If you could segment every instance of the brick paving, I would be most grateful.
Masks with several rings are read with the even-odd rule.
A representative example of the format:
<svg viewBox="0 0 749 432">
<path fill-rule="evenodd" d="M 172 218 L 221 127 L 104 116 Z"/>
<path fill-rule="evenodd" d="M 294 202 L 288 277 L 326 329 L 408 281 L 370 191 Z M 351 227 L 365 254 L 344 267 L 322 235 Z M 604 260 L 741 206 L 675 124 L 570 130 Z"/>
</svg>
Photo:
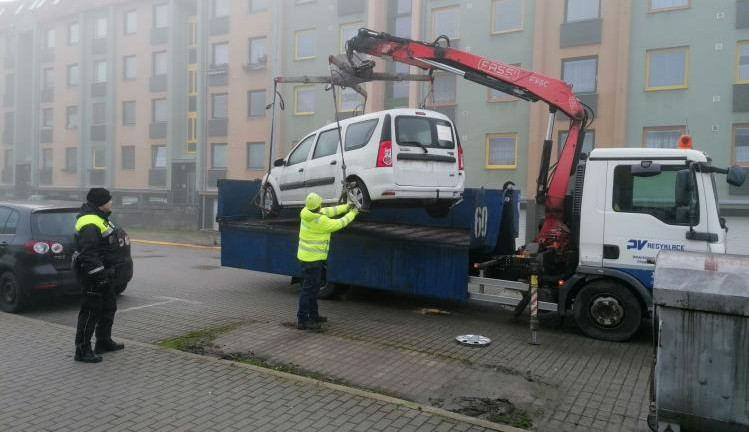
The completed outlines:
<svg viewBox="0 0 749 432">
<path fill-rule="evenodd" d="M 0 431 L 66 431 L 158 431 L 162 432 L 183 431 L 369 431 L 439 431 L 452 430 L 478 432 L 487 429 L 402 406 L 236 366 L 230 363 L 140 344 L 129 344 L 124 351 L 106 355 L 103 363 L 92 365 L 73 362 L 71 347 L 74 330 L 0 312 L 0 344 L 3 348 L 3 360 L 0 364 Z"/>
</svg>

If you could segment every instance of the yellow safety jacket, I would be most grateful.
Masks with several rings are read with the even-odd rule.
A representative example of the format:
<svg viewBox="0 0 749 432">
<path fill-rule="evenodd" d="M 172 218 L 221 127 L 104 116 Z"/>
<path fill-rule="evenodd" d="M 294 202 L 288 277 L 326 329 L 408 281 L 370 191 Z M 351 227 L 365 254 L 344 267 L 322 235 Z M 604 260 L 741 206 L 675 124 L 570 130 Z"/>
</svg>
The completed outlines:
<svg viewBox="0 0 749 432">
<path fill-rule="evenodd" d="M 313 212 L 306 208 L 301 211 L 300 216 L 301 221 L 300 226 L 298 251 L 297 258 L 301 261 L 307 262 L 322 261 L 327 259 L 331 233 L 341 230 L 353 221 L 358 212 L 354 209 L 350 211 L 347 204 L 325 208 L 321 208 L 319 212 Z M 333 219 L 333 217 L 346 213 L 342 218 Z"/>
</svg>

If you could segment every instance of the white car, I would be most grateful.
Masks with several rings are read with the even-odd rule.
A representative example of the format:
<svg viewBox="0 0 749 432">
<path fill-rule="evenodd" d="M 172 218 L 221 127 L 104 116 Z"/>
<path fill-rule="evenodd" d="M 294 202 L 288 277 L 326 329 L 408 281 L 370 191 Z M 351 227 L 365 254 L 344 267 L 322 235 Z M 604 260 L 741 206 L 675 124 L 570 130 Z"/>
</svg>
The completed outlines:
<svg viewBox="0 0 749 432">
<path fill-rule="evenodd" d="M 343 159 L 336 122 L 325 126 L 304 137 L 285 158 L 276 160 L 272 169 L 265 179 L 261 202 L 265 214 L 275 214 L 283 207 L 302 207 L 308 192 L 319 193 L 326 204 L 339 203 L 344 192 L 342 164 L 346 165 L 346 182 L 362 209 L 374 206 L 424 206 L 432 217 L 444 217 L 452 205 L 462 197 L 464 186 L 463 154 L 455 127 L 448 117 L 435 111 L 401 108 L 371 113 L 347 119 L 340 122 L 344 146 Z"/>
</svg>

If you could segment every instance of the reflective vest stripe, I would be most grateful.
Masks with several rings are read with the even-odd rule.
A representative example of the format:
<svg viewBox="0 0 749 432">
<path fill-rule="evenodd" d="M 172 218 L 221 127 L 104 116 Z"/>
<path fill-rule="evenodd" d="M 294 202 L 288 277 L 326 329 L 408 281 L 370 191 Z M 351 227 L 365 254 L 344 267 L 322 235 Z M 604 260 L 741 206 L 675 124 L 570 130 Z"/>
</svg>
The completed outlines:
<svg viewBox="0 0 749 432">
<path fill-rule="evenodd" d="M 94 225 L 100 230 L 102 237 L 107 237 L 114 233 L 114 229 L 106 220 L 97 215 L 93 214 L 87 214 L 78 218 L 76 222 L 75 228 L 76 232 L 80 232 L 85 226 L 90 225 Z"/>
<path fill-rule="evenodd" d="M 300 237 L 300 240 L 304 242 L 309 244 L 328 245 L 330 241 L 326 240 L 310 240 L 304 239 Z"/>
<path fill-rule="evenodd" d="M 327 251 L 322 251 L 317 249 L 309 248 L 300 244 L 298 247 L 299 251 L 300 250 L 314 254 L 327 254 Z"/>
<path fill-rule="evenodd" d="M 99 272 L 104 270 L 105 268 L 104 266 L 100 266 L 88 272 L 89 275 L 91 275 Z"/>
</svg>

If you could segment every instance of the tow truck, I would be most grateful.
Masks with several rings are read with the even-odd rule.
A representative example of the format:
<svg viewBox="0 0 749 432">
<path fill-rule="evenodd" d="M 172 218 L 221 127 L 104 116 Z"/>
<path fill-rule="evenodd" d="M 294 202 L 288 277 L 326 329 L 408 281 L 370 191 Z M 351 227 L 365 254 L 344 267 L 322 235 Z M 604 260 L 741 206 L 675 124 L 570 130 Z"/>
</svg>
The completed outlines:
<svg viewBox="0 0 749 432">
<path fill-rule="evenodd" d="M 482 188 L 466 189 L 463 199 L 444 219 L 430 218 L 423 209 L 376 209 L 358 218 L 349 228 L 333 236 L 328 264 L 328 285 L 321 292 L 321 297 L 337 295 L 347 286 L 360 286 L 463 301 L 468 299 L 514 307 L 517 315 L 523 312 L 538 287 L 540 300 L 533 298 L 537 310 L 558 312 L 563 318 L 570 316 L 584 334 L 600 340 L 625 341 L 634 335 L 652 311 L 653 268 L 659 249 L 725 253 L 727 228 L 719 213 L 715 174 L 725 174 L 729 184 L 740 185 L 746 176 L 741 167 L 716 168 L 706 153 L 688 147 L 692 139 L 685 135 L 679 149 L 616 148 L 594 149 L 587 155 L 581 153 L 582 142 L 592 114 L 564 81 L 453 48 L 444 36 L 431 43 L 412 40 L 362 28 L 346 45 L 348 82 L 358 86 L 373 76 L 374 56 L 415 66 L 430 73 L 439 70 L 458 75 L 467 80 L 531 102 L 543 101 L 550 107 L 536 188 L 536 204 L 543 208 L 544 219 L 527 224 L 531 230 L 538 221 L 540 228 L 534 241 L 517 249 L 520 192 L 509 182 L 500 189 Z M 298 211 L 291 209 L 273 219 L 264 219 L 262 209 L 248 198 L 259 195 L 260 181 L 220 180 L 217 218 L 221 233 L 221 265 L 298 277 L 301 272 L 297 259 Z M 558 111 L 570 118 L 569 132 L 556 164 L 551 165 L 552 139 Z M 340 72 L 338 85 L 345 85 L 347 79 Z"/>
</svg>

